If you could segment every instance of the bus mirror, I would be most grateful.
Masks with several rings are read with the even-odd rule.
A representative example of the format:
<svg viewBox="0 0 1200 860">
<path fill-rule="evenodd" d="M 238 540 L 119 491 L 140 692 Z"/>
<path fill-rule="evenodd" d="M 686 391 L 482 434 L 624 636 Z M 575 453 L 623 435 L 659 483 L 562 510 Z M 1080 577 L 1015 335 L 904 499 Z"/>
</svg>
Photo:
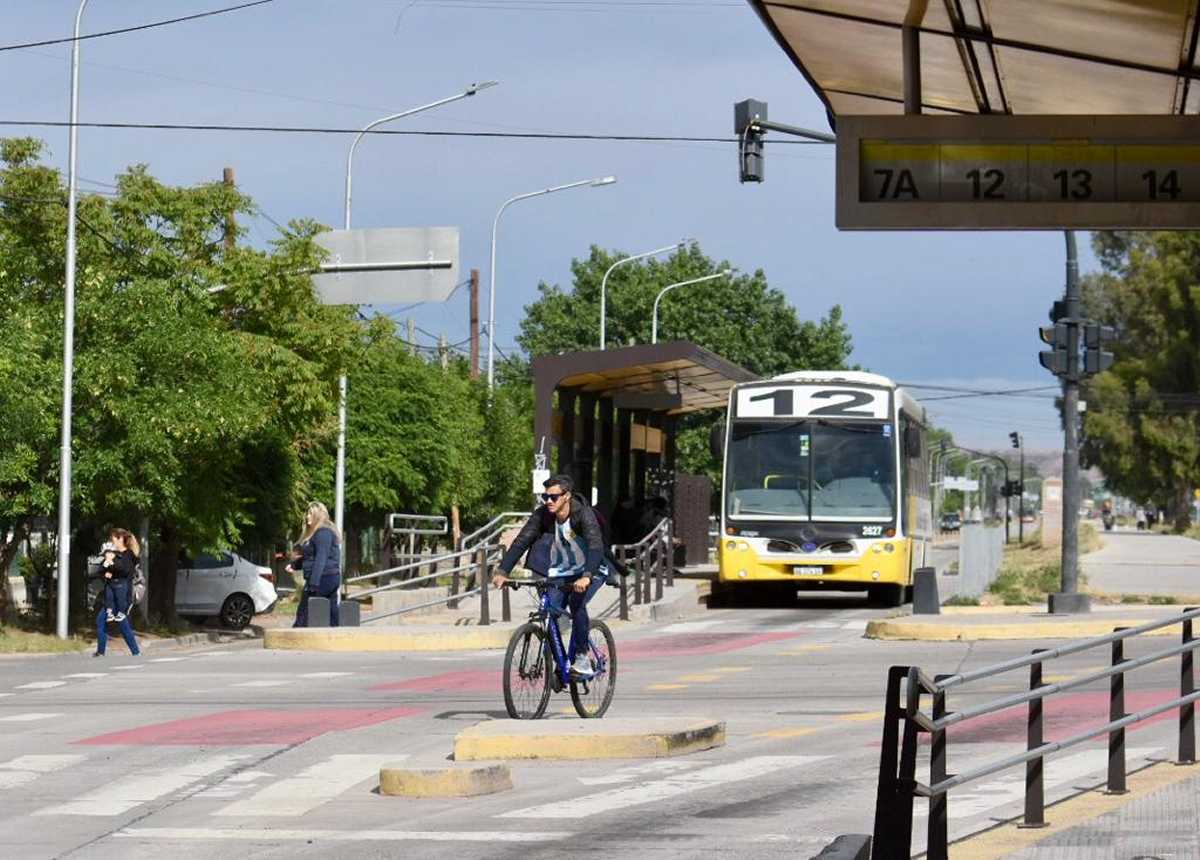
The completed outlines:
<svg viewBox="0 0 1200 860">
<path fill-rule="evenodd" d="M 913 426 L 909 426 L 905 428 L 904 441 L 906 456 L 913 459 L 920 458 L 922 451 L 920 434 L 917 428 Z"/>
<path fill-rule="evenodd" d="M 726 428 L 726 424 L 724 420 L 720 420 L 711 427 L 709 435 L 709 441 L 710 451 L 714 459 L 718 462 L 722 461 Z"/>
</svg>

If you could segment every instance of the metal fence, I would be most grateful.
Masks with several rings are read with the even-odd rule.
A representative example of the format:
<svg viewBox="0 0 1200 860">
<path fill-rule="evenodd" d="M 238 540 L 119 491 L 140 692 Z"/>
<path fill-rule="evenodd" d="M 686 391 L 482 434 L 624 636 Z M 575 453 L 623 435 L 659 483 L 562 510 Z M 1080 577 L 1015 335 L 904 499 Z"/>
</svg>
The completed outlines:
<svg viewBox="0 0 1200 860">
<path fill-rule="evenodd" d="M 664 587 L 672 587 L 674 572 L 673 555 L 674 545 L 673 524 L 671 518 L 664 518 L 644 537 L 634 544 L 616 545 L 612 548 L 614 557 L 628 569 L 629 574 L 621 577 L 619 605 L 619 617 L 623 620 L 629 619 L 629 575 L 633 576 L 633 605 L 647 604 L 662 599 Z"/>
<path fill-rule="evenodd" d="M 1045 825 L 1044 765 L 1046 757 L 1104 735 L 1108 735 L 1108 791 L 1123 792 L 1126 784 L 1125 728 L 1173 709 L 1178 709 L 1178 763 L 1195 764 L 1195 709 L 1194 652 L 1200 641 L 1193 638 L 1193 620 L 1200 616 L 1200 608 L 1187 608 L 1178 616 L 1130 628 L 1116 628 L 1113 633 L 1052 649 L 1035 649 L 1031 655 L 964 673 L 929 677 L 917 666 L 894 666 L 889 670 L 872 848 L 873 860 L 911 857 L 914 799 L 929 798 L 927 853 L 928 860 L 945 860 L 948 856 L 949 794 L 953 789 L 1009 768 L 1025 764 L 1025 827 Z M 1027 751 L 992 761 L 952 776 L 948 774 L 948 728 L 1022 704 L 1027 706 Z M 1063 740 L 1046 742 L 1043 736 L 1043 706 L 1046 698 L 1108 678 L 1110 683 L 1108 721 Z M 1179 656 L 1179 697 L 1133 714 L 1125 713 L 1125 673 Z M 1029 667 L 1029 690 L 950 711 L 947 700 L 948 691 L 1025 667 Z M 1057 683 L 1043 684 L 1042 669 L 1046 661 L 1107 646 L 1111 649 L 1111 666 Z M 1181 643 L 1134 659 L 1124 658 L 1124 643 L 1135 636 L 1181 624 Z M 917 781 L 917 749 L 921 733 L 930 734 L 929 782 Z M 922 697 L 930 696 L 930 711 L 922 710 Z"/>
</svg>

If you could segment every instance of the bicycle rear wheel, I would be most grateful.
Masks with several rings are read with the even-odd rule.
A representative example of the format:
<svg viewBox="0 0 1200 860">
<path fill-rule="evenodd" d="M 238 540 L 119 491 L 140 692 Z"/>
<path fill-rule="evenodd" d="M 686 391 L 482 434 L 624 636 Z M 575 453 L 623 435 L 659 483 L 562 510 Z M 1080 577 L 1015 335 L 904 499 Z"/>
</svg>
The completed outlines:
<svg viewBox="0 0 1200 860">
<path fill-rule="evenodd" d="M 545 633 L 541 626 L 531 622 L 523 625 L 515 631 L 507 646 L 503 672 L 503 689 L 506 711 L 512 719 L 537 719 L 543 715 L 547 707 L 550 695 L 548 679 L 548 656 L 545 641 Z"/>
<path fill-rule="evenodd" d="M 617 681 L 617 657 L 614 637 L 605 622 L 592 620 L 589 627 L 589 657 L 594 674 L 590 679 L 571 680 L 570 685 L 571 696 L 576 712 L 583 718 L 598 718 L 603 716 L 610 706 Z"/>
</svg>

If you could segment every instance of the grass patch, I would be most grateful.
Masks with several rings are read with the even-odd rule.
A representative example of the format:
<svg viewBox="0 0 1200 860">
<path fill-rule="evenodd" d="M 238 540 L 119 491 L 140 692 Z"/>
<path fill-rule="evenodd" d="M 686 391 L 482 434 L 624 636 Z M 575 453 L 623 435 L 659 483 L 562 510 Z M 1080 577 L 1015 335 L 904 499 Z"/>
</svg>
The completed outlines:
<svg viewBox="0 0 1200 860">
<path fill-rule="evenodd" d="M 1040 545 L 1040 533 L 1033 535 L 1023 544 L 1006 549 L 998 576 L 988 589 L 990 595 L 1004 605 L 1034 605 L 1044 603 L 1048 594 L 1056 592 L 1061 588 L 1061 548 L 1057 546 L 1044 547 Z M 1079 536 L 1080 554 L 1100 549 L 1101 541 L 1096 529 L 1089 524 L 1083 523 L 1080 528 Z M 1086 583 L 1086 576 L 1080 572 L 1079 577 L 1081 590 Z"/>
<path fill-rule="evenodd" d="M 967 595 L 956 595 L 943 602 L 942 606 L 977 606 L 981 605 L 979 597 Z"/>
<path fill-rule="evenodd" d="M 74 637 L 63 640 L 54 635 L 6 626 L 0 628 L 0 654 L 53 653 L 77 652 L 89 646 L 87 641 Z"/>
<path fill-rule="evenodd" d="M 1148 602 L 1152 605 L 1174 605 L 1178 603 L 1178 601 L 1176 597 L 1172 595 L 1151 595 Z"/>
<path fill-rule="evenodd" d="M 1120 603 L 1125 604 L 1139 604 L 1144 602 L 1142 596 L 1135 594 L 1122 594 L 1120 598 Z"/>
</svg>

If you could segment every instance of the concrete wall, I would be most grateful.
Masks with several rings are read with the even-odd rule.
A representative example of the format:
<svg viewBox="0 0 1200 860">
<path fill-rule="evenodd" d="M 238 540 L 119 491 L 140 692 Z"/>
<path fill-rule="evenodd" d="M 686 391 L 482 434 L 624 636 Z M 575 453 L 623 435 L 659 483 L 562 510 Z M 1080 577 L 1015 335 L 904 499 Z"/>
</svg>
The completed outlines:
<svg viewBox="0 0 1200 860">
<path fill-rule="evenodd" d="M 997 576 L 1002 560 L 1004 545 L 1004 525 L 990 526 L 979 524 L 964 524 L 959 533 L 959 546 L 958 575 L 955 579 L 955 590 L 953 595 L 941 595 L 943 600 L 951 596 L 967 596 L 978 597 L 984 593 Z"/>
</svg>

